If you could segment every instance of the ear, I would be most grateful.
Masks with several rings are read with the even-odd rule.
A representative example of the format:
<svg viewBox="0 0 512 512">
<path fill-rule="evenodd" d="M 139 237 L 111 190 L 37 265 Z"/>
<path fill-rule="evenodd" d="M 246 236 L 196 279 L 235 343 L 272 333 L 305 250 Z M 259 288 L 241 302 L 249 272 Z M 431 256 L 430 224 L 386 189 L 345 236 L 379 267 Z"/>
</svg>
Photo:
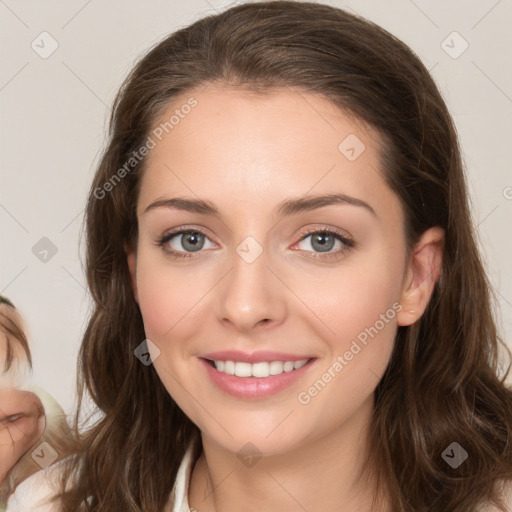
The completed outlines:
<svg viewBox="0 0 512 512">
<path fill-rule="evenodd" d="M 125 246 L 125 251 L 127 258 L 127 262 L 131 279 L 131 284 L 135 300 L 139 304 L 136 276 L 136 258 L 137 258 L 135 249 L 129 249 Z"/>
<path fill-rule="evenodd" d="M 402 309 L 397 316 L 397 323 L 401 326 L 413 325 L 422 315 L 428 304 L 436 284 L 441 274 L 445 232 L 441 227 L 432 227 L 423 233 L 419 240 L 412 250 L 403 285 L 400 302 Z"/>
</svg>

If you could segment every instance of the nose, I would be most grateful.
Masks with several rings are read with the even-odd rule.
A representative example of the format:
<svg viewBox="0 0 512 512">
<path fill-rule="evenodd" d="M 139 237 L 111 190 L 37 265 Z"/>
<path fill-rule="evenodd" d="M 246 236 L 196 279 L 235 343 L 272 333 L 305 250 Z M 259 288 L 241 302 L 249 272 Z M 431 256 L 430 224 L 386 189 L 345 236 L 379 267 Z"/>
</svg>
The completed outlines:
<svg viewBox="0 0 512 512">
<path fill-rule="evenodd" d="M 248 334 L 256 329 L 267 329 L 280 324 L 284 321 L 287 311 L 286 297 L 287 293 L 286 285 L 278 277 L 276 272 L 270 268 L 266 249 L 253 261 L 249 262 L 245 260 L 235 252 L 233 258 L 233 266 L 220 284 L 215 306 L 217 318 L 226 326 Z"/>
</svg>

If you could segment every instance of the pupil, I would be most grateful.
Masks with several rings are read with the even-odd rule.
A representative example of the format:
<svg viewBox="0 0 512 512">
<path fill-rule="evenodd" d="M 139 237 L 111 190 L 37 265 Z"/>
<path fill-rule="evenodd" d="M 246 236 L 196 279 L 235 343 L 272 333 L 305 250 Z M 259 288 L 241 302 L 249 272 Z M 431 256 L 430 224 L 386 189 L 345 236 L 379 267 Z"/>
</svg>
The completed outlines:
<svg viewBox="0 0 512 512">
<path fill-rule="evenodd" d="M 186 249 L 188 244 L 189 245 L 188 249 L 194 250 L 198 250 L 202 248 L 202 244 L 200 244 L 200 239 L 201 235 L 197 233 L 189 233 L 187 234 L 186 234 L 183 240 L 183 244 Z"/>
<path fill-rule="evenodd" d="M 312 239 L 318 241 L 321 252 L 329 251 L 332 247 L 333 238 L 332 235 L 322 234 L 318 234 L 317 236 Z M 331 244 L 328 244 L 330 240 Z M 313 244 L 314 246 L 314 241 Z"/>
</svg>

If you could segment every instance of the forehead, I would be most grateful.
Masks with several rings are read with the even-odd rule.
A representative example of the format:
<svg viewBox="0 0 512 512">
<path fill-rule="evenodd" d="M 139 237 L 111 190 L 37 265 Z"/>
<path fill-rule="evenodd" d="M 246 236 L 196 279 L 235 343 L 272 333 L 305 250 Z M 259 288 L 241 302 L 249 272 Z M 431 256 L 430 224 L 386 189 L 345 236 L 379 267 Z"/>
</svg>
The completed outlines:
<svg viewBox="0 0 512 512">
<path fill-rule="evenodd" d="M 231 203 L 244 203 L 249 209 L 252 201 L 261 208 L 264 202 L 278 202 L 282 197 L 304 195 L 309 191 L 320 194 L 336 189 L 351 195 L 381 197 L 386 184 L 380 170 L 381 140 L 378 133 L 356 117 L 338 107 L 324 96 L 289 88 L 283 88 L 262 93 L 244 89 L 211 84 L 202 90 L 192 90 L 175 98 L 155 124 L 150 134 L 154 144 L 146 160 L 139 202 L 139 208 L 159 194 L 169 192 L 186 195 L 210 196 L 210 191 L 219 198 L 226 193 Z"/>
<path fill-rule="evenodd" d="M 232 144 L 232 153 L 239 153 L 242 149 L 248 153 L 257 144 L 266 143 L 257 148 L 259 157 L 264 159 L 266 150 L 285 152 L 293 144 L 293 149 L 302 155 L 322 151 L 338 151 L 341 140 L 351 134 L 357 135 L 376 150 L 380 139 L 378 132 L 348 111 L 339 107 L 322 94 L 302 91 L 298 88 L 284 87 L 258 92 L 247 87 L 238 87 L 209 84 L 206 88 L 190 90 L 175 97 L 155 123 L 152 132 L 156 145 L 149 155 L 149 161 L 163 150 L 167 144 L 187 142 L 191 144 L 200 139 L 203 151 L 208 151 L 222 144 Z"/>
</svg>

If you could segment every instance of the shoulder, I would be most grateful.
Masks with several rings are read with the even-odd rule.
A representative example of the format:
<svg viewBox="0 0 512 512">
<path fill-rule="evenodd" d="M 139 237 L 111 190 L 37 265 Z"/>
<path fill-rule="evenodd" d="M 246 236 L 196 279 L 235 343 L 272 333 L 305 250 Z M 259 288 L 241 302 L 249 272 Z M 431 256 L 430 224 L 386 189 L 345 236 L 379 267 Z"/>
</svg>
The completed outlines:
<svg viewBox="0 0 512 512">
<path fill-rule="evenodd" d="M 14 492 L 9 498 L 7 504 L 6 512 L 58 512 L 59 506 L 52 500 L 60 491 L 60 483 L 64 465 L 68 459 L 66 458 L 46 468 L 35 473 L 18 485 Z"/>
</svg>

